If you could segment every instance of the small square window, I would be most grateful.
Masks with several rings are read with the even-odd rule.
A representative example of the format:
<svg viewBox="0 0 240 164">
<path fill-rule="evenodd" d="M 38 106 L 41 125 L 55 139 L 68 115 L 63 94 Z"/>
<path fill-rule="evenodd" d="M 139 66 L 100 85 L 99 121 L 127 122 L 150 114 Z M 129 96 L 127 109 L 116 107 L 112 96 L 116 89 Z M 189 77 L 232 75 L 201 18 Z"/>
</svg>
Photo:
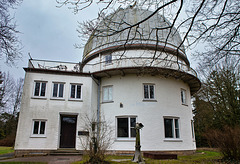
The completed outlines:
<svg viewBox="0 0 240 164">
<path fill-rule="evenodd" d="M 64 88 L 64 84 L 62 83 L 53 83 L 53 92 L 52 97 L 57 98 L 63 98 Z"/>
<path fill-rule="evenodd" d="M 182 104 L 186 105 L 186 90 L 182 89 L 181 90 L 181 100 Z"/>
<path fill-rule="evenodd" d="M 32 134 L 35 135 L 45 135 L 45 130 L 46 132 L 45 128 L 46 130 L 46 120 L 34 120 L 33 123 L 33 127 Z"/>
<path fill-rule="evenodd" d="M 110 54 L 108 55 L 106 55 L 105 58 L 105 64 L 111 64 L 112 62 L 112 55 Z"/>
<path fill-rule="evenodd" d="M 112 92 L 113 89 L 112 88 L 114 87 L 110 86 L 107 86 L 103 87 L 103 102 L 109 102 L 113 101 Z"/>
<path fill-rule="evenodd" d="M 71 84 L 71 89 L 70 98 L 73 99 L 81 99 L 81 95 L 82 85 L 80 84 Z"/>
<path fill-rule="evenodd" d="M 164 118 L 164 124 L 165 134 L 165 138 L 180 138 L 179 122 L 179 119 L 177 118 Z"/>
<path fill-rule="evenodd" d="M 46 93 L 46 82 L 35 82 L 34 95 L 34 96 L 39 97 L 45 97 Z"/>
<path fill-rule="evenodd" d="M 143 85 L 144 89 L 143 87 L 144 91 L 144 99 L 148 99 L 151 100 L 155 99 L 154 90 L 154 84 L 145 84 Z"/>
<path fill-rule="evenodd" d="M 117 137 L 129 138 L 133 138 L 136 137 L 136 132 L 135 128 L 136 122 L 136 117 L 121 117 L 117 118 Z"/>
</svg>

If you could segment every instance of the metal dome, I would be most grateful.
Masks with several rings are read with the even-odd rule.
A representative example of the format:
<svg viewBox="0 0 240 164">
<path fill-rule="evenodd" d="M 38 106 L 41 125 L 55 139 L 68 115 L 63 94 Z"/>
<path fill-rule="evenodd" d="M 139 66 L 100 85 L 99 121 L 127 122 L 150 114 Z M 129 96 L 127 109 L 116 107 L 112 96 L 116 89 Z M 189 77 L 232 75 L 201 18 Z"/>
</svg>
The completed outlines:
<svg viewBox="0 0 240 164">
<path fill-rule="evenodd" d="M 122 46 L 122 47 L 127 48 L 133 47 L 137 48 L 154 49 L 158 48 L 163 49 L 172 53 L 176 52 L 178 47 L 178 53 L 187 64 L 190 64 L 185 54 L 185 50 L 183 45 L 181 45 L 182 41 L 179 34 L 175 28 L 170 29 L 171 24 L 166 18 L 159 14 L 155 14 L 145 21 L 143 20 L 149 17 L 154 12 L 142 9 L 129 7 L 125 9 L 120 8 L 116 12 L 109 15 L 103 20 L 92 34 L 89 39 L 84 48 L 83 61 L 86 59 L 91 58 L 92 55 L 111 49 L 117 49 Z M 138 25 L 135 25 L 141 21 L 143 22 Z M 130 27 L 134 25 L 137 26 Z"/>
</svg>

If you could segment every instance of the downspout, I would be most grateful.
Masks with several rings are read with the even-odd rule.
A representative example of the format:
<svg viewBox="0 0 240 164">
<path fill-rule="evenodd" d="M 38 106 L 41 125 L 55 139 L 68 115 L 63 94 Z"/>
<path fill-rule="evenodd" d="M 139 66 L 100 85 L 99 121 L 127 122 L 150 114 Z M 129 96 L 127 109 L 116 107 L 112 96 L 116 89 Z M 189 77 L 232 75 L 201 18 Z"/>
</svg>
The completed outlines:
<svg viewBox="0 0 240 164">
<path fill-rule="evenodd" d="M 97 141 L 99 141 L 100 126 L 99 123 L 100 125 L 100 97 L 101 85 L 101 81 L 99 78 L 97 82 L 98 87 L 97 96 Z"/>
<path fill-rule="evenodd" d="M 93 75 L 92 73 L 91 76 L 94 81 L 97 85 L 97 142 L 99 138 L 100 128 L 99 124 L 100 126 L 100 99 L 101 85 L 101 79 L 98 78 L 97 80 Z"/>
</svg>

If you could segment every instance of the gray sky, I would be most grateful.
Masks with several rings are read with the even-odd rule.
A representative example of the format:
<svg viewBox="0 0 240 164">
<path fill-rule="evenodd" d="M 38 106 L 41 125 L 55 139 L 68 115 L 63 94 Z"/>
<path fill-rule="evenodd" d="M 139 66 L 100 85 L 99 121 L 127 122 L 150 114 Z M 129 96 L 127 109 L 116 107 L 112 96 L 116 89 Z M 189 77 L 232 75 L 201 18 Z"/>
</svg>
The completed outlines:
<svg viewBox="0 0 240 164">
<path fill-rule="evenodd" d="M 6 66 L 3 61 L 0 61 L 0 70 L 7 72 L 9 71 L 12 76 L 16 78 L 23 77 L 25 73 L 22 67 L 27 67 L 29 57 L 28 54 L 29 52 L 33 59 L 49 60 L 58 61 L 74 62 L 78 62 L 82 60 L 83 49 L 75 49 L 74 44 L 77 43 L 81 43 L 81 39 L 79 38 L 76 30 L 78 23 L 88 19 L 96 18 L 97 16 L 98 9 L 96 5 L 92 5 L 92 6 L 86 9 L 75 15 L 72 10 L 68 9 L 66 5 L 61 8 L 57 8 L 56 0 L 23 0 L 20 6 L 19 5 L 15 11 L 14 9 L 15 19 L 18 26 L 17 28 L 22 34 L 18 34 L 23 46 L 23 55 L 22 60 L 18 61 L 16 67 L 12 67 Z M 194 62 L 193 59 L 189 58 L 191 63 L 192 64 Z M 189 50 L 187 53 L 188 57 L 191 56 Z M 193 67 L 194 69 L 194 65 L 190 65 Z"/>
<path fill-rule="evenodd" d="M 24 72 L 23 67 L 27 67 L 29 56 L 28 58 L 28 53 L 30 53 L 33 59 L 51 60 L 58 61 L 79 62 L 82 58 L 82 54 L 83 50 L 79 49 L 75 49 L 74 44 L 77 43 L 81 43 L 81 40 L 78 36 L 76 29 L 78 24 L 77 21 L 81 22 L 81 21 L 93 18 L 97 16 L 98 9 L 94 6 L 75 15 L 74 13 L 65 6 L 61 8 L 56 8 L 57 4 L 55 0 L 40 0 L 36 1 L 30 0 L 23 0 L 20 6 L 19 5 L 15 11 L 14 9 L 15 16 L 15 20 L 18 26 L 17 28 L 22 34 L 18 34 L 23 46 L 23 59 L 16 64 L 17 68 L 13 67 L 8 67 L 1 60 L 0 66 L 0 70 L 5 71 L 5 72 L 9 71 L 11 75 L 15 77 L 15 78 L 24 77 Z"/>
</svg>

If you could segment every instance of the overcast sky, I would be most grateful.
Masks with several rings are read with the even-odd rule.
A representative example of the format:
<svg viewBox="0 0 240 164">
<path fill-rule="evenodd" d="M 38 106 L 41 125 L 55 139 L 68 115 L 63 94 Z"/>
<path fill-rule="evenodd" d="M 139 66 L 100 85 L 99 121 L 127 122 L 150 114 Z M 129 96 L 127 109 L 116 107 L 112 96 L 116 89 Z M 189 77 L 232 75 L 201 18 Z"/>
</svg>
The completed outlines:
<svg viewBox="0 0 240 164">
<path fill-rule="evenodd" d="M 23 59 L 16 64 L 17 68 L 13 67 L 8 67 L 1 60 L 1 65 L 0 69 L 6 72 L 9 71 L 11 75 L 16 78 L 20 77 L 24 77 L 24 72 L 23 67 L 27 67 L 29 57 L 28 54 L 29 52 L 33 59 L 52 60 L 56 61 L 79 62 L 82 58 L 82 54 L 83 50 L 79 49 L 75 49 L 74 44 L 76 43 L 80 43 L 81 41 L 76 31 L 78 22 L 96 17 L 98 9 L 94 6 L 85 10 L 80 13 L 75 15 L 72 11 L 65 6 L 61 8 L 56 8 L 57 4 L 55 0 L 24 0 L 17 8 L 14 12 L 15 16 L 15 20 L 18 26 L 17 28 L 22 34 L 18 34 L 23 46 Z"/>
<path fill-rule="evenodd" d="M 57 5 L 56 0 L 23 0 L 23 2 L 14 10 L 15 20 L 18 26 L 17 29 L 21 32 L 19 35 L 19 39 L 21 40 L 23 47 L 23 55 L 22 60 L 17 62 L 16 67 L 9 67 L 4 64 L 2 60 L 0 63 L 0 70 L 5 71 L 5 72 L 9 71 L 11 75 L 15 77 L 15 78 L 24 77 L 25 73 L 22 67 L 27 67 L 29 57 L 28 54 L 29 52 L 33 59 L 50 60 L 57 61 L 76 62 L 76 63 L 82 60 L 83 49 L 75 49 L 74 44 L 81 43 L 81 39 L 78 36 L 76 29 L 79 22 L 97 17 L 98 7 L 94 5 L 86 9 L 75 15 L 72 10 L 68 9 L 65 5 L 61 8 L 56 7 Z M 188 56 L 191 56 L 189 52 L 187 52 Z M 191 63 L 195 61 L 190 59 Z M 193 68 L 195 67 L 191 65 Z"/>
</svg>

